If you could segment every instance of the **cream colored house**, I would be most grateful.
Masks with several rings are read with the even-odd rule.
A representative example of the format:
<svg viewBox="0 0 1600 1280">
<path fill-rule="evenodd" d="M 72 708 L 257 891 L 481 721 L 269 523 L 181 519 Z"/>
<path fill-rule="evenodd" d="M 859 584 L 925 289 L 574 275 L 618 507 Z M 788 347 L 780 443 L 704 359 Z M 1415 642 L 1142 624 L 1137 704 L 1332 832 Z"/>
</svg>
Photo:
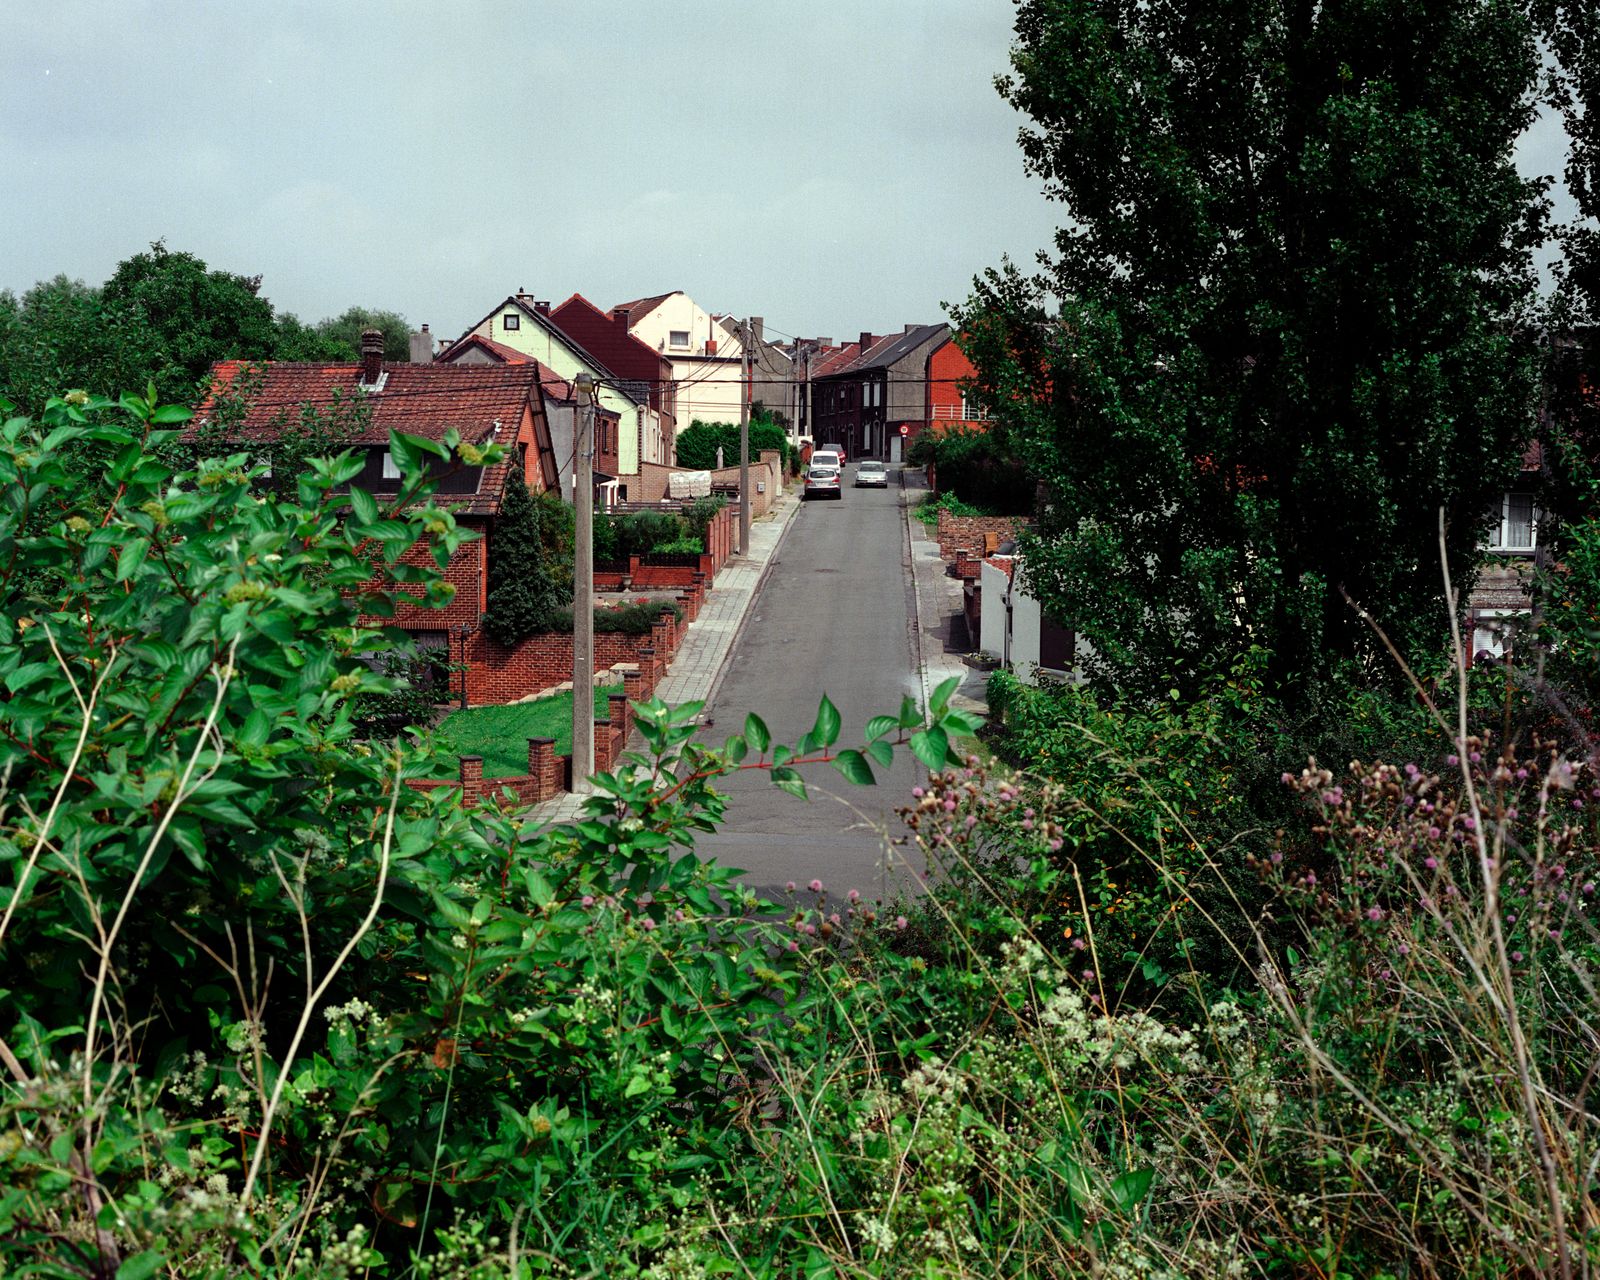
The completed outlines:
<svg viewBox="0 0 1600 1280">
<path fill-rule="evenodd" d="M 670 364 L 677 395 L 676 416 L 680 431 L 696 420 L 715 422 L 738 422 L 740 412 L 742 347 L 735 333 L 731 335 L 721 322 L 680 290 L 617 304 L 611 314 L 626 313 L 629 334 L 660 353 Z"/>
<path fill-rule="evenodd" d="M 631 394 L 619 386 L 620 381 L 549 318 L 547 303 L 535 303 L 529 295 L 519 293 L 505 299 L 462 337 L 476 335 L 532 357 L 569 382 L 582 372 L 597 378 L 599 405 L 617 414 L 621 423 L 615 450 L 616 479 L 624 486 L 640 472 L 641 441 L 659 439 L 664 435 L 657 412 L 642 389 Z"/>
</svg>

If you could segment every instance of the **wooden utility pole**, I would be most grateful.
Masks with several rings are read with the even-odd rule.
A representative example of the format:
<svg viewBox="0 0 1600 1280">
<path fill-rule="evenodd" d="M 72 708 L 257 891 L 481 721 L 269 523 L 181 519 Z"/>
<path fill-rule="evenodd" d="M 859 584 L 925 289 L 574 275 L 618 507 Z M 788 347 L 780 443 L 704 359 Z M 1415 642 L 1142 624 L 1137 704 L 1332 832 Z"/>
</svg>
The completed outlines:
<svg viewBox="0 0 1600 1280">
<path fill-rule="evenodd" d="M 593 541 L 593 448 L 595 383 L 591 375 L 579 372 L 574 381 L 577 404 L 574 473 L 575 544 L 574 549 L 573 612 L 572 793 L 590 794 L 590 776 L 594 771 L 594 690 Z"/>
<path fill-rule="evenodd" d="M 749 447 L 750 383 L 752 362 L 751 343 L 752 326 L 747 318 L 741 325 L 740 442 L 740 555 L 749 553 L 751 514 L 749 488 Z"/>
</svg>

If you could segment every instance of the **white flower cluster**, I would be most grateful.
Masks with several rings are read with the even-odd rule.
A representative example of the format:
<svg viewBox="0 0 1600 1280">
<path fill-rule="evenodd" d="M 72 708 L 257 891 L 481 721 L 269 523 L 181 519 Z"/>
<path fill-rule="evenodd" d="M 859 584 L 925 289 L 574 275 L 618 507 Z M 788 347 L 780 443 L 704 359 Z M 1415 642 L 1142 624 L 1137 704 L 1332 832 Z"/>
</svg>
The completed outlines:
<svg viewBox="0 0 1600 1280">
<path fill-rule="evenodd" d="M 332 1024 L 337 1025 L 348 1023 L 359 1026 L 365 1023 L 377 1024 L 380 1020 L 375 1008 L 360 998 L 356 996 L 344 1005 L 328 1006 L 323 1011 L 323 1016 Z"/>
</svg>

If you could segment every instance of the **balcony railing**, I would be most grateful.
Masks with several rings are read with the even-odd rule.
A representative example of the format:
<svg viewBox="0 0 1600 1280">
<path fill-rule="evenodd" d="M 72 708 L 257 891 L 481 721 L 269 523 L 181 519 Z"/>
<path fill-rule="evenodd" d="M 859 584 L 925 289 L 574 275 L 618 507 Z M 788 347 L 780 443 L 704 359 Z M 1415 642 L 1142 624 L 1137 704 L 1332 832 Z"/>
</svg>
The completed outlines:
<svg viewBox="0 0 1600 1280">
<path fill-rule="evenodd" d="M 931 421 L 988 422 L 987 414 L 980 410 L 973 413 L 968 411 L 972 406 L 945 404 L 933 404 L 931 408 Z"/>
</svg>

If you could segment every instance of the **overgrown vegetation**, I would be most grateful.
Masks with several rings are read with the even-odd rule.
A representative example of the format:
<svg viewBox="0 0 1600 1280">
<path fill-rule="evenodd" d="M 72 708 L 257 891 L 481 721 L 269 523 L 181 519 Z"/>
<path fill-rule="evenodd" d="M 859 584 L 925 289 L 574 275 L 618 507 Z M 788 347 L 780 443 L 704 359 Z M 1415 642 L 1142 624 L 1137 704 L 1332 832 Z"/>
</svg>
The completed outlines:
<svg viewBox="0 0 1600 1280">
<path fill-rule="evenodd" d="M 483 759 L 484 778 L 524 776 L 528 771 L 528 738 L 547 737 L 554 739 L 556 754 L 571 754 L 573 692 L 569 689 L 543 698 L 501 706 L 473 707 L 451 713 L 437 727 L 436 740 L 439 750 L 434 777 L 456 777 L 459 757 L 476 754 Z M 593 697 L 595 719 L 605 720 L 609 710 L 609 696 L 623 692 L 621 684 L 596 686 Z"/>
<path fill-rule="evenodd" d="M 937 526 L 938 513 L 942 510 L 956 516 L 988 516 L 1001 514 L 993 509 L 968 503 L 949 492 L 938 494 L 930 492 L 912 509 L 911 516 L 931 529 Z"/>
<path fill-rule="evenodd" d="M 676 437 L 676 458 L 680 468 L 696 470 L 714 470 L 718 465 L 717 458 L 718 448 L 722 450 L 724 466 L 738 466 L 740 458 L 740 428 L 738 423 L 706 422 L 696 419 Z M 780 452 L 785 470 L 790 469 L 794 450 L 785 427 L 777 416 L 759 410 L 752 413 L 749 426 L 749 447 L 751 461 L 758 461 L 761 450 L 776 450 Z"/>
<path fill-rule="evenodd" d="M 1035 483 L 1027 468 L 1009 449 L 1005 439 L 987 430 L 969 427 L 923 431 L 912 444 L 906 459 L 911 466 L 932 467 L 938 493 L 974 508 L 973 513 L 1015 515 L 1033 513 Z"/>
</svg>

